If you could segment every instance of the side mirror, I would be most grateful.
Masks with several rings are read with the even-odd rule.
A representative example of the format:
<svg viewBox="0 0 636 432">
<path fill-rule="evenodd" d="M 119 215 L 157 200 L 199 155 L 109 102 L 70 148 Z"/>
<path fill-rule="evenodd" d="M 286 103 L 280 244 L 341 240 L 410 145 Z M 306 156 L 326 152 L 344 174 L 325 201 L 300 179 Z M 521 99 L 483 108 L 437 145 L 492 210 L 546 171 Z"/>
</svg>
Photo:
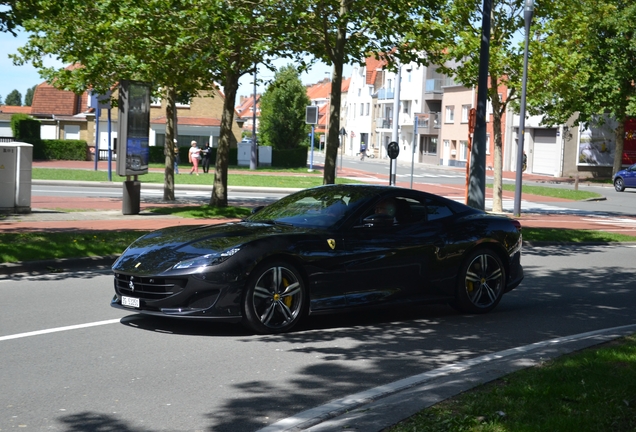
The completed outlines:
<svg viewBox="0 0 636 432">
<path fill-rule="evenodd" d="M 363 225 L 366 227 L 389 227 L 393 226 L 394 222 L 394 218 L 392 216 L 385 214 L 373 214 L 363 219 Z"/>
</svg>

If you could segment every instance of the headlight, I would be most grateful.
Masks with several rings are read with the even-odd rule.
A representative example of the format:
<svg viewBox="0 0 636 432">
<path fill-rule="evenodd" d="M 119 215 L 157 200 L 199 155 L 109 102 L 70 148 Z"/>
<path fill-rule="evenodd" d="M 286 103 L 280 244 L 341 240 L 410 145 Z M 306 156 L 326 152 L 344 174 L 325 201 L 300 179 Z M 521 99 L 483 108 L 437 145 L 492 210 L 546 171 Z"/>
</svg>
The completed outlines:
<svg viewBox="0 0 636 432">
<path fill-rule="evenodd" d="M 190 259 L 182 261 L 175 265 L 172 269 L 186 269 L 191 268 L 206 267 L 219 264 L 223 262 L 238 252 L 241 248 L 235 248 L 219 253 L 208 254 Z"/>
</svg>

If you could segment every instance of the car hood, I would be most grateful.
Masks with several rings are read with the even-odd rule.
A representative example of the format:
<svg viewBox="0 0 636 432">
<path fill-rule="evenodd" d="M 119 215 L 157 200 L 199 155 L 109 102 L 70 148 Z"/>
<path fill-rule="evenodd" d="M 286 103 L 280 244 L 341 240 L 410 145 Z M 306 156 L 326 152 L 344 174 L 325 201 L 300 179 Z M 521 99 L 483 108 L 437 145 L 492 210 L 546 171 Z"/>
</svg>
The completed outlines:
<svg viewBox="0 0 636 432">
<path fill-rule="evenodd" d="M 159 274 L 169 271 L 177 264 L 183 261 L 209 254 L 220 254 L 238 248 L 247 243 L 274 235 L 308 232 L 308 229 L 291 226 L 257 223 L 239 222 L 216 225 L 186 226 L 173 227 L 154 231 L 138 239 L 130 245 L 112 267 L 114 271 L 127 272 L 138 274 Z M 191 269 L 178 272 L 191 273 Z"/>
</svg>

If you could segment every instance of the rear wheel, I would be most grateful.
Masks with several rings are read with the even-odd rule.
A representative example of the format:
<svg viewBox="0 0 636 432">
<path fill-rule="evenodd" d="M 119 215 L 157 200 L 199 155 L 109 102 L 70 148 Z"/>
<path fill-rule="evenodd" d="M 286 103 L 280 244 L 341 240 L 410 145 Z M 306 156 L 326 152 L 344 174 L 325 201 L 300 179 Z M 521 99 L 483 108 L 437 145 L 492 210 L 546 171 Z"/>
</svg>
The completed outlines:
<svg viewBox="0 0 636 432">
<path fill-rule="evenodd" d="M 503 295 L 505 288 L 505 283 L 506 279 L 505 270 L 500 259 L 494 252 L 487 249 L 480 249 L 469 255 L 462 266 L 459 276 L 455 305 L 460 312 L 471 313 L 485 313 L 490 311 L 496 307 Z"/>
<path fill-rule="evenodd" d="M 243 305 L 244 313 L 243 324 L 257 333 L 264 334 L 281 333 L 289 330 L 298 323 L 302 317 L 306 300 L 306 291 L 303 280 L 298 271 L 292 266 L 287 263 L 278 261 L 269 263 L 257 268 L 249 279 Z"/>
<path fill-rule="evenodd" d="M 616 178 L 614 182 L 614 186 L 616 191 L 621 192 L 625 190 L 624 182 L 622 178 L 618 177 L 619 178 Z"/>
</svg>

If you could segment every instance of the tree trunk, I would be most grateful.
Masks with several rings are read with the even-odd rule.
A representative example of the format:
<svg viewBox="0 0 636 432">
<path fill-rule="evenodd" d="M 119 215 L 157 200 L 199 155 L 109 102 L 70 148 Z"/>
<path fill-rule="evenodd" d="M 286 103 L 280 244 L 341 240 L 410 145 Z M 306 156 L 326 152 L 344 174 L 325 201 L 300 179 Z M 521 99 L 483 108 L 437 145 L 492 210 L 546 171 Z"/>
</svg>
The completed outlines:
<svg viewBox="0 0 636 432">
<path fill-rule="evenodd" d="M 625 124 L 625 118 L 618 120 L 618 125 L 615 131 L 616 144 L 615 147 L 615 156 L 613 166 L 613 174 L 621 170 L 623 165 L 622 161 L 624 150 Z"/>
<path fill-rule="evenodd" d="M 176 143 L 175 142 L 176 136 L 175 132 L 176 116 L 176 93 L 175 88 L 171 87 L 166 90 L 166 135 L 164 149 L 165 162 L 164 177 L 164 183 L 163 200 L 168 201 L 175 201 L 174 164 L 175 155 L 174 151 Z"/>
<path fill-rule="evenodd" d="M 502 201 L 502 133 L 501 129 L 502 125 L 501 118 L 505 105 L 499 101 L 498 92 L 498 78 L 491 75 L 491 102 L 493 109 L 493 122 L 494 144 L 493 178 L 493 206 L 492 211 L 498 213 L 503 212 Z"/>
<path fill-rule="evenodd" d="M 341 94 L 343 67 L 345 55 L 346 33 L 346 22 L 338 28 L 336 44 L 332 52 L 332 61 L 333 65 L 330 101 L 329 124 L 328 134 L 325 155 L 325 160 L 323 176 L 323 184 L 334 184 L 339 144 Z M 344 16 L 347 11 L 347 2 L 341 0 L 340 16 Z"/>
<path fill-rule="evenodd" d="M 229 157 L 229 150 L 233 140 L 234 142 L 232 128 L 234 117 L 235 103 L 240 75 L 236 70 L 227 71 L 224 87 L 224 91 L 225 95 L 221 125 L 219 145 L 217 151 L 214 180 L 210 205 L 217 207 L 227 207 L 228 203 L 227 192 Z"/>
</svg>

